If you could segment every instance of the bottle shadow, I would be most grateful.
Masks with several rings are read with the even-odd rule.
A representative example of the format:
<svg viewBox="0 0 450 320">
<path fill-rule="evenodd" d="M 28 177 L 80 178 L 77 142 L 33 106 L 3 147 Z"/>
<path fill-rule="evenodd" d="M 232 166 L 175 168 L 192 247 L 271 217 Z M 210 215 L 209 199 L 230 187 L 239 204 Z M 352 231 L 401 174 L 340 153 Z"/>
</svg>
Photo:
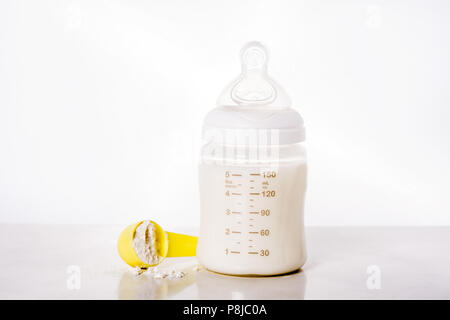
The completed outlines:
<svg viewBox="0 0 450 320">
<path fill-rule="evenodd" d="M 185 271 L 185 276 L 181 279 L 154 279 L 151 274 L 144 274 L 137 276 L 130 272 L 125 272 L 122 276 L 119 283 L 118 294 L 118 299 L 146 300 L 150 299 L 153 300 L 177 298 L 184 299 L 228 299 L 232 300 L 247 299 L 263 300 L 266 299 L 291 299 L 300 300 L 304 299 L 306 289 L 307 281 L 306 273 L 302 271 L 279 276 L 261 277 L 250 277 L 232 276 L 215 273 L 204 269 L 197 271 L 191 270 Z M 190 289 L 183 292 L 188 286 Z"/>
<path fill-rule="evenodd" d="M 214 273 L 203 269 L 196 277 L 196 285 L 198 289 L 198 299 L 229 299 L 234 300 L 245 299 L 256 300 L 287 299 L 300 300 L 304 299 L 306 288 L 307 280 L 305 272 L 301 271 L 283 275 L 263 277 L 252 277 L 232 276 Z"/>
</svg>

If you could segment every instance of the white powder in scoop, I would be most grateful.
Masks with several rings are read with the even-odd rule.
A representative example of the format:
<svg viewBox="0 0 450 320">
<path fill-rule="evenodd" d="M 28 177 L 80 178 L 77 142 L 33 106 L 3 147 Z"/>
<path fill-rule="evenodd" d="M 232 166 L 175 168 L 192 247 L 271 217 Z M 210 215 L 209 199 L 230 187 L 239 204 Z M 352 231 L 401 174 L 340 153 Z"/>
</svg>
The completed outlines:
<svg viewBox="0 0 450 320">
<path fill-rule="evenodd" d="M 156 233 L 155 235 L 156 227 L 150 220 L 146 220 L 137 227 L 133 241 L 134 248 L 139 258 L 148 265 L 157 265 L 162 261 L 163 257 L 158 254 L 157 249 Z M 134 271 L 135 275 L 139 276 L 145 273 L 149 275 L 154 279 L 161 279 L 176 280 L 184 278 L 187 273 L 174 269 L 167 270 L 169 268 L 160 269 L 156 267 L 142 268 L 136 267 Z M 201 270 L 197 264 L 193 269 L 195 271 Z"/>
<path fill-rule="evenodd" d="M 156 233 L 155 235 L 156 228 L 154 224 L 148 220 L 143 222 L 137 227 L 133 241 L 133 245 L 136 252 L 138 256 L 141 260 L 147 264 L 151 265 L 155 265 L 159 263 L 163 258 L 157 253 Z"/>
</svg>

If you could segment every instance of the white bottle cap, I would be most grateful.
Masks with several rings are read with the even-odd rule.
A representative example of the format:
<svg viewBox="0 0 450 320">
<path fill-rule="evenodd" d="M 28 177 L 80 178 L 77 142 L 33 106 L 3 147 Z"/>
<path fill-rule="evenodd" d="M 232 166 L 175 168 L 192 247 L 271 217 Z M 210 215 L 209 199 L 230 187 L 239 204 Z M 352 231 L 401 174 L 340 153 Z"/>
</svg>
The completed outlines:
<svg viewBox="0 0 450 320">
<path fill-rule="evenodd" d="M 217 136 L 227 137 L 227 142 L 231 139 L 244 139 L 250 133 L 247 131 L 258 132 L 259 139 L 257 143 L 262 144 L 280 145 L 300 142 L 305 140 L 305 132 L 303 120 L 299 113 L 290 107 L 291 103 L 288 96 L 282 87 L 269 77 L 267 70 L 268 53 L 265 47 L 258 42 L 250 42 L 244 46 L 241 52 L 241 58 L 242 70 L 241 75 L 224 90 L 217 101 L 217 107 L 208 113 L 204 121 L 203 132 L 204 138 L 210 140 Z"/>
</svg>

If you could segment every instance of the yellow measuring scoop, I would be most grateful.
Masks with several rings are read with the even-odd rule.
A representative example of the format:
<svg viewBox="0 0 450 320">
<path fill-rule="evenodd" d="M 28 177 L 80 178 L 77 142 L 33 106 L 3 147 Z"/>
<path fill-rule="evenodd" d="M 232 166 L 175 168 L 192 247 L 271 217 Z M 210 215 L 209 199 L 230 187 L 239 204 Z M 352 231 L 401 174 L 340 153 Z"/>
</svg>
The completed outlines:
<svg viewBox="0 0 450 320">
<path fill-rule="evenodd" d="M 137 227 L 145 221 L 140 221 L 140 222 L 130 225 L 123 230 L 118 241 L 118 250 L 121 257 L 127 264 L 133 267 L 147 268 L 150 267 L 155 266 L 163 261 L 167 257 L 175 257 L 196 256 L 196 252 L 198 237 L 164 231 L 158 224 L 153 221 L 149 221 L 155 226 L 156 248 L 158 255 L 162 257 L 156 265 L 150 265 L 142 261 L 139 257 L 134 248 L 133 242 L 136 232 Z"/>
</svg>

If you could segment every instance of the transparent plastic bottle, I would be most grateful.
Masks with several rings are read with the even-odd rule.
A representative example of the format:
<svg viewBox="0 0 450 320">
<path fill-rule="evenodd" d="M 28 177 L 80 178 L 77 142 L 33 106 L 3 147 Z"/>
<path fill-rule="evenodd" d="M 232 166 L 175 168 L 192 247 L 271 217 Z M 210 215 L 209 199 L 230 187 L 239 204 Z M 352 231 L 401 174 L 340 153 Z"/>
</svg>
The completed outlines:
<svg viewBox="0 0 450 320">
<path fill-rule="evenodd" d="M 242 71 L 240 76 L 227 87 L 219 98 L 217 107 L 206 116 L 203 129 L 204 142 L 199 169 L 201 216 L 200 234 L 197 255 L 201 264 L 208 269 L 220 273 L 236 275 L 273 275 L 287 273 L 301 268 L 306 260 L 306 252 L 303 220 L 307 170 L 306 165 L 306 153 L 303 143 L 305 135 L 303 121 L 300 115 L 290 107 L 290 100 L 285 92 L 267 73 L 267 50 L 260 43 L 252 42 L 245 45 L 241 52 Z"/>
</svg>

